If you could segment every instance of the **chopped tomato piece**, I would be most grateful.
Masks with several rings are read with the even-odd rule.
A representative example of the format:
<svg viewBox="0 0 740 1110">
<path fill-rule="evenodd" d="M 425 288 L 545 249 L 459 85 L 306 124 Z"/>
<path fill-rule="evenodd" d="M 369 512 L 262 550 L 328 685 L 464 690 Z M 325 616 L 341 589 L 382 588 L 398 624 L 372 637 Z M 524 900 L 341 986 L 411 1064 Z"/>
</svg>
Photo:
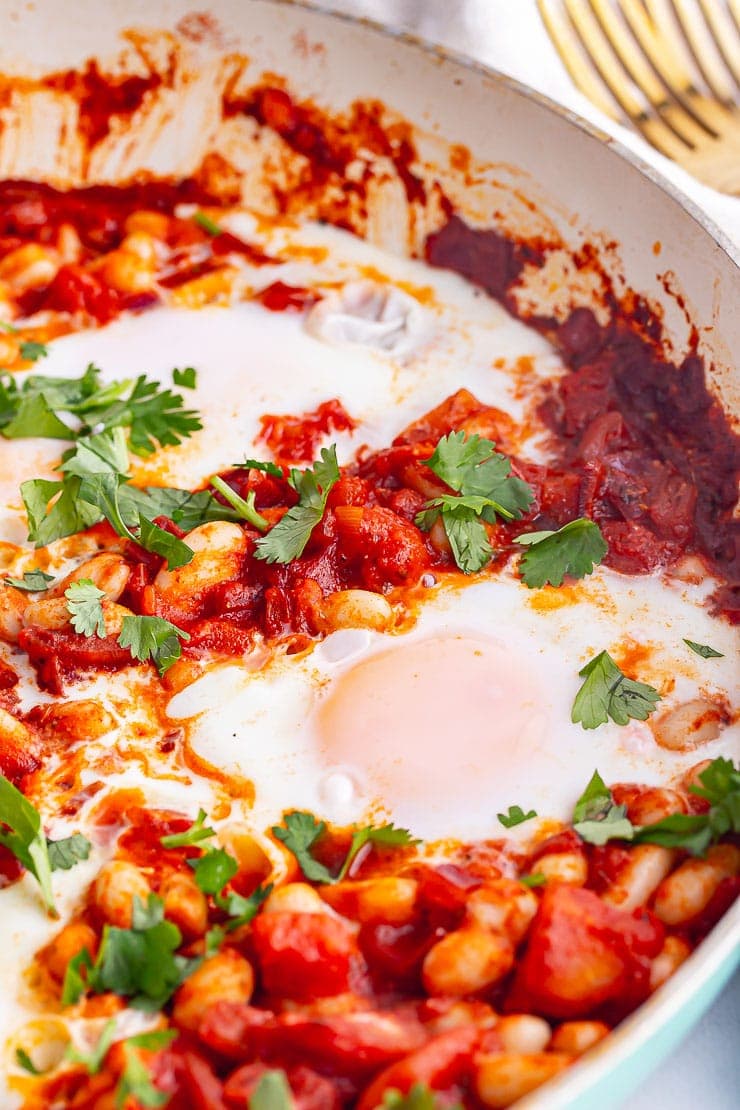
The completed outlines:
<svg viewBox="0 0 740 1110">
<path fill-rule="evenodd" d="M 660 951 L 664 934 L 663 926 L 648 912 L 627 913 L 607 905 L 593 891 L 562 885 L 546 888 L 525 949 L 506 1008 L 511 1011 L 532 1011 L 553 1018 L 583 1017 L 608 1002 L 617 1002 L 632 1009 L 649 993 L 649 962 Z"/>
<path fill-rule="evenodd" d="M 473 1054 L 479 1042 L 482 1033 L 474 1026 L 464 1026 L 441 1034 L 413 1053 L 385 1070 L 367 1087 L 358 1103 L 357 1110 L 374 1110 L 382 1103 L 384 1091 L 394 1088 L 405 1094 L 416 1084 L 422 1084 L 437 1092 L 447 1092 L 466 1079 L 472 1063 Z"/>
<path fill-rule="evenodd" d="M 259 915 L 252 925 L 252 939 L 264 988 L 269 994 L 284 998 L 307 1001 L 340 993 L 349 990 L 351 972 L 361 959 L 355 938 L 348 926 L 326 914 L 278 912 Z"/>
</svg>

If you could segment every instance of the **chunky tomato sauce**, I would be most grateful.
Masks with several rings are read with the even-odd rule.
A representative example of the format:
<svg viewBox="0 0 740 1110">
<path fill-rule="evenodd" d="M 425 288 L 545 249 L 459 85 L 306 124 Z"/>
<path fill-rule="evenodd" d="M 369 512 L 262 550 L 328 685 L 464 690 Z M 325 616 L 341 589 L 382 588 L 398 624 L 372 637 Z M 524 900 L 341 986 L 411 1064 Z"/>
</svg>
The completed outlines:
<svg viewBox="0 0 740 1110">
<path fill-rule="evenodd" d="M 555 343 L 571 372 L 548 388 L 539 412 L 552 432 L 551 445 L 558 462 L 548 469 L 548 492 L 540 527 L 556 527 L 583 514 L 598 522 L 610 548 L 605 562 L 624 573 L 639 574 L 674 564 L 686 553 L 699 553 L 726 584 L 716 599 L 722 610 L 737 620 L 740 582 L 740 523 L 733 519 L 740 465 L 740 441 L 718 400 L 708 391 L 702 359 L 692 352 L 678 366 L 661 359 L 659 343 L 647 337 L 616 303 L 611 304 L 613 319 L 606 327 L 599 324 L 590 308 L 575 308 L 562 325 L 552 320 L 530 320 Z M 531 250 L 509 241 L 493 230 L 477 231 L 455 216 L 427 242 L 426 253 L 431 264 L 456 270 L 512 309 L 511 291 L 525 263 L 535 260 Z"/>
<path fill-rule="evenodd" d="M 204 1105 L 213 1110 L 243 1107 L 267 1069 L 284 1069 L 298 1108 L 376 1110 L 389 1088 L 405 1092 L 423 1082 L 447 1105 L 458 1099 L 467 1109 L 510 1104 L 480 1098 L 482 1061 L 507 1051 L 508 1017 L 525 1014 L 545 1019 L 554 1030 L 552 1068 L 572 1060 L 556 1040 L 584 1027 L 598 1039 L 654 990 L 660 954 L 675 951 L 685 956 L 728 904 L 719 890 L 700 916 L 673 929 L 647 908 L 622 909 L 607 897 L 629 866 L 629 849 L 610 848 L 609 882 L 604 886 L 604 849 L 586 844 L 567 828 L 530 851 L 509 849 L 500 841 L 459 846 L 445 862 L 415 858 L 414 849 L 373 849 L 353 866 L 349 877 L 333 885 L 306 884 L 297 871 L 289 884 L 266 901 L 251 923 L 230 934 L 225 946 L 201 966 L 199 982 L 181 987 L 168 1010 L 168 1022 L 179 1034 L 171 1046 L 147 1059 L 156 1086 L 170 1096 L 174 1110 Z M 206 918 L 187 917 L 168 892 L 193 884 L 191 865 L 204 854 L 200 847 L 164 849 L 160 838 L 185 831 L 190 822 L 174 812 L 142 809 L 132 791 L 108 797 L 98 808 L 101 834 L 120 829 L 116 858 L 139 870 L 185 932 L 182 950 L 187 956 L 199 953 L 204 930 L 228 921 L 223 911 L 209 897 Z M 94 954 L 111 910 L 104 888 L 94 888 L 82 912 L 39 957 L 40 966 L 58 991 L 57 946 L 71 955 L 84 944 Z M 502 937 L 503 961 L 499 969 L 482 971 L 481 988 L 467 992 L 462 985 L 470 971 L 466 962 L 446 964 L 439 954 L 458 935 L 474 948 L 490 915 Z M 78 1068 L 45 1083 L 46 1096 L 85 1110 L 116 1083 L 121 1063 L 113 1049 L 97 1084 Z M 518 878 L 565 856 L 584 858 L 590 876 L 582 886 L 554 883 L 530 890 Z M 315 859 L 336 871 L 348 848 L 349 833 L 330 829 L 314 848 Z M 248 897 L 264 878 L 245 866 L 225 889 Z M 657 791 L 626 784 L 613 789 L 631 798 L 633 808 Z M 254 971 L 253 987 L 243 985 L 246 964 Z M 82 1012 L 95 1013 L 95 998 L 86 1001 Z M 691 808 L 693 796 L 682 792 L 683 806 Z"/>
<path fill-rule="evenodd" d="M 446 1106 L 506 1106 L 578 1058 L 577 1033 L 595 1043 L 675 970 L 737 895 L 738 849 L 726 840 L 703 861 L 707 896 L 695 912 L 677 912 L 665 884 L 692 860 L 676 851 L 648 895 L 625 907 L 635 851 L 624 843 L 595 847 L 566 827 L 533 847 L 515 850 L 498 841 L 451 846 L 443 858 L 377 848 L 358 856 L 346 879 L 332 884 L 306 883 L 296 864 L 250 923 L 227 934 L 218 952 L 206 955 L 205 930 L 227 924 L 224 902 L 195 889 L 191 865 L 203 848 L 164 849 L 160 837 L 185 831 L 190 820 L 180 814 L 152 811 L 134 791 L 106 796 L 98 807 L 97 842 L 115 846 L 116 860 L 134 868 L 139 890 L 157 894 L 182 933 L 178 955 L 204 961 L 164 1007 L 162 1020 L 178 1034 L 168 1049 L 142 1054 L 151 1079 L 172 1110 L 244 1108 L 268 1068 L 284 1069 L 297 1110 L 377 1109 L 390 1089 L 405 1094 L 421 1082 Z M 723 583 L 716 602 L 730 616 L 737 614 L 737 530 L 731 519 L 739 446 L 693 352 L 678 367 L 662 359 L 658 324 L 637 300 L 631 314 L 614 298 L 606 327 L 587 309 L 575 309 L 565 321 L 529 320 L 554 342 L 570 370 L 541 396 L 539 413 L 551 433 L 552 463 L 538 466 L 510 454 L 512 470 L 533 488 L 534 502 L 523 520 L 489 526 L 495 567 L 514 551 L 513 537 L 587 516 L 598 522 L 609 544 L 608 563 L 626 574 L 645 574 L 696 554 Z M 507 417 L 462 389 L 405 429 L 382 451 L 361 450 L 331 491 L 326 512 L 301 557 L 281 566 L 255 559 L 256 530 L 245 525 L 246 549 L 232 577 L 202 592 L 167 601 L 155 583 L 164 561 L 130 542 L 123 553 L 131 573 L 121 603 L 135 613 L 164 617 L 188 633 L 184 658 L 247 653 L 260 637 L 296 652 L 326 632 L 325 598 L 353 587 L 387 594 L 458 573 L 446 546 L 413 522 L 429 498 L 446 490 L 425 465 L 441 435 L 460 430 L 507 445 Z M 105 323 L 121 312 L 149 309 L 168 292 L 220 273 L 235 251 L 256 265 L 274 261 L 249 242 L 174 214 L 177 203 L 216 204 L 216 197 L 196 181 L 62 192 L 20 180 L 0 184 L 0 264 L 26 245 L 45 244 L 71 256 L 48 282 L 34 282 L 15 297 L 19 316 L 50 309 L 72 328 Z M 272 130 L 307 163 L 291 201 L 341 181 L 344 196 L 363 197 L 367 182 L 343 180 L 360 145 L 392 162 L 411 203 L 427 200 L 408 127 L 382 128 L 380 105 L 356 104 L 342 125 L 273 84 L 224 98 L 224 115 L 246 114 Z M 425 244 L 429 263 L 457 271 L 516 313 L 514 289 L 525 265 L 541 265 L 548 247 L 468 227 L 441 197 L 447 222 Z M 25 627 L 18 637 L 44 688 L 59 696 L 76 677 L 134 665 L 115 637 L 80 637 L 71 628 Z M 130 924 L 131 890 L 118 899 L 98 880 L 76 916 L 38 957 L 39 972 L 57 1004 L 68 962 L 85 947 L 94 959 L 106 929 Z M 94 65 L 46 79 L 50 87 L 72 91 L 81 105 L 81 131 L 91 147 L 159 87 L 155 77 L 105 78 Z M 351 416 L 330 398 L 314 413 L 263 416 L 264 443 L 282 464 L 309 461 L 325 435 L 353 428 Z M 46 1081 L 28 1106 L 62 1105 L 88 1110 L 110 1105 L 125 1062 L 122 1048 L 114 1044 L 97 1076 L 74 1064 Z M 131 292 L 114 281 L 105 258 L 118 250 L 142 213 L 166 249 L 166 263 L 149 290 Z M 221 477 L 272 525 L 297 501 L 284 464 L 281 475 L 236 467 Z M 694 815 L 706 804 L 680 786 L 672 792 L 622 783 L 612 793 L 636 824 L 647 810 Z M 25 786 L 44 763 L 43 745 L 2 739 L 0 771 Z M 273 873 L 268 857 L 253 851 L 222 892 L 247 897 Z M 275 282 L 258 295 L 270 311 L 304 311 L 317 293 Z M 336 874 L 349 845 L 351 830 L 331 830 L 316 844 L 314 857 Z M 540 1021 L 541 1051 L 521 1051 L 505 1023 L 521 1014 Z M 75 1016 L 105 1018 L 125 1008 L 124 998 L 110 992 L 82 998 Z M 499 1091 L 490 1074 L 503 1057 L 519 1066 L 519 1085 Z M 11 663 L 0 667 L 2 702 L 12 706 L 18 677 Z M 20 877 L 18 862 L 0 847 L 0 887 Z M 73 805 L 89 800 L 103 785 L 94 781 Z M 101 547 L 119 540 L 98 525 Z M 158 525 L 182 537 L 173 520 L 157 518 Z M 25 719 L 45 739 L 40 714 Z M 49 748 L 68 742 L 57 732 Z"/>
</svg>

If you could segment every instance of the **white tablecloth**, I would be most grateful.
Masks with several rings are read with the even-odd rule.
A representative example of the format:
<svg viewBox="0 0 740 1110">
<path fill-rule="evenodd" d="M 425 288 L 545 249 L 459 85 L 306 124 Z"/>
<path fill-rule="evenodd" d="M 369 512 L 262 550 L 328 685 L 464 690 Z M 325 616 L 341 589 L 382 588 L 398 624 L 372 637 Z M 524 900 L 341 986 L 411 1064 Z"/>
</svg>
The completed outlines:
<svg viewBox="0 0 740 1110">
<path fill-rule="evenodd" d="M 736 244 L 740 245 L 740 199 L 726 197 L 702 185 L 650 147 L 641 137 L 611 121 L 575 89 L 540 21 L 534 0 L 320 0 L 319 6 L 377 20 L 463 52 L 526 83 L 611 132 L 660 171 L 704 209 Z M 740 1105 L 740 979 L 739 975 L 677 1052 L 657 1070 L 636 1096 L 629 1100 L 630 1110 L 698 1110 L 737 1110 Z"/>
</svg>

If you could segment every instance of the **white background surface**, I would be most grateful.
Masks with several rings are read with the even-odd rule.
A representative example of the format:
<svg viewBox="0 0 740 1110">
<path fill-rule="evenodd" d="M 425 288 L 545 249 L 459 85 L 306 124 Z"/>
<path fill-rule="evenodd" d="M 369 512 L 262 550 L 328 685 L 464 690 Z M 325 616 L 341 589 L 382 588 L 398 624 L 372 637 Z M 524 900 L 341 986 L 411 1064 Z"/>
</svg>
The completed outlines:
<svg viewBox="0 0 740 1110">
<path fill-rule="evenodd" d="M 534 0 L 320 0 L 318 6 L 369 18 L 397 27 L 471 56 L 526 83 L 600 125 L 657 168 L 710 215 L 730 239 L 740 246 L 740 199 L 723 196 L 693 180 L 688 174 L 653 150 L 641 137 L 614 123 L 589 103 L 574 87 L 540 21 Z M 740 976 L 736 977 L 709 1013 L 679 1048 L 628 1103 L 630 1110 L 737 1110 L 740 1105 Z"/>
</svg>

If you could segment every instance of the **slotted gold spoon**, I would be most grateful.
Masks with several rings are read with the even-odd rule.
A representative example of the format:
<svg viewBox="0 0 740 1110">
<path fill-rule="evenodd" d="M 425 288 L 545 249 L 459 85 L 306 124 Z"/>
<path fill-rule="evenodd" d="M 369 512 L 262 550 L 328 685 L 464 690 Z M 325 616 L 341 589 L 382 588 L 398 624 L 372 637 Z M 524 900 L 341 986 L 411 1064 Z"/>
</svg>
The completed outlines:
<svg viewBox="0 0 740 1110">
<path fill-rule="evenodd" d="M 577 87 L 598 107 L 618 121 L 633 124 L 656 149 L 684 167 L 699 180 L 723 192 L 740 196 L 740 0 L 537 0 L 540 13 L 547 30 Z"/>
</svg>

